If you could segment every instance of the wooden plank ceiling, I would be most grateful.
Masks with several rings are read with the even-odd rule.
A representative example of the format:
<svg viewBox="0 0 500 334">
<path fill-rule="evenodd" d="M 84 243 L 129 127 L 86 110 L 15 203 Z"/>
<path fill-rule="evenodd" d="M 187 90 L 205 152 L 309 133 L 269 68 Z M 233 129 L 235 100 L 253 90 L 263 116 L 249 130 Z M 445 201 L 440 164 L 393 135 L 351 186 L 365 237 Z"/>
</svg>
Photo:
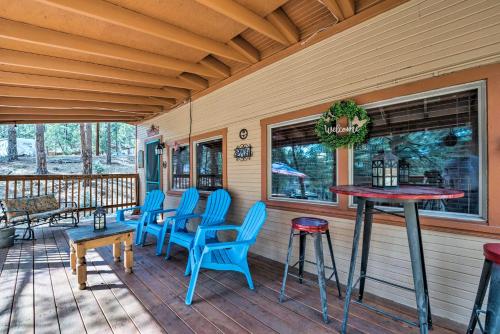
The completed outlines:
<svg viewBox="0 0 500 334">
<path fill-rule="evenodd" d="M 201 94 L 231 81 L 232 76 L 260 68 L 257 64 L 278 53 L 290 50 L 318 33 L 344 23 L 357 23 L 365 11 L 381 12 L 400 2 L 395 0 L 132 0 L 0 0 L 0 123 L 27 123 L 120 121 L 134 123 L 146 120 L 185 102 L 189 97 Z"/>
</svg>

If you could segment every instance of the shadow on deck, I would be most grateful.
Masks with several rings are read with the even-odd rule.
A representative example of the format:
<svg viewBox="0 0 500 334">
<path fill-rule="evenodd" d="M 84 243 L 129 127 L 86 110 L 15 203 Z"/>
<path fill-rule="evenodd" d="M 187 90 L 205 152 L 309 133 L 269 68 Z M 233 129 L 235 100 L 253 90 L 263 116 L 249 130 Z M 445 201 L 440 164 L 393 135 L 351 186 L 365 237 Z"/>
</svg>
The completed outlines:
<svg viewBox="0 0 500 334">
<path fill-rule="evenodd" d="M 0 333 L 53 333 L 62 332 L 75 333 L 96 332 L 100 334 L 117 332 L 130 333 L 213 333 L 217 332 L 234 333 L 336 333 L 340 330 L 343 302 L 336 296 L 334 285 L 330 283 L 329 292 L 329 304 L 330 324 L 324 324 L 321 320 L 318 288 L 306 284 L 302 285 L 292 278 L 287 283 L 287 300 L 281 305 L 278 300 L 283 265 L 258 256 L 252 256 L 250 263 L 256 290 L 248 290 L 244 277 L 236 273 L 205 271 L 200 275 L 193 306 L 185 306 L 184 299 L 189 279 L 183 276 L 187 253 L 175 248 L 170 262 L 154 255 L 154 247 L 136 248 L 134 254 L 134 273 L 129 275 L 123 271 L 122 264 L 113 262 L 111 247 L 87 252 L 88 278 L 88 290 L 79 291 L 76 279 L 69 267 L 69 247 L 63 228 L 37 228 L 35 242 L 18 242 L 13 248 L 0 250 Z M 366 310 L 356 305 L 352 305 L 349 333 L 418 333 L 417 329 Z M 368 295 L 366 300 L 409 318 L 415 317 L 415 311 L 390 301 Z M 444 319 L 437 318 L 432 332 L 436 334 L 466 332 L 464 327 Z"/>
</svg>

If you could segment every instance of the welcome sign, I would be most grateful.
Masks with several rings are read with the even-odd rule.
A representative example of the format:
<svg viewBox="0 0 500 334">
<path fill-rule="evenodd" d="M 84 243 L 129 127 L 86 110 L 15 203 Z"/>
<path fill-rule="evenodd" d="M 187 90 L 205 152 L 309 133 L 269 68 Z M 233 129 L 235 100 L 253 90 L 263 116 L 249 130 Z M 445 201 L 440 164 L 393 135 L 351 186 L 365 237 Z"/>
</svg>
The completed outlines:
<svg viewBox="0 0 500 334">
<path fill-rule="evenodd" d="M 317 121 L 315 129 L 317 135 L 322 143 L 334 149 L 361 143 L 364 141 L 368 132 L 368 125 L 370 120 L 365 110 L 357 105 L 354 101 L 341 101 L 333 104 Z"/>
</svg>

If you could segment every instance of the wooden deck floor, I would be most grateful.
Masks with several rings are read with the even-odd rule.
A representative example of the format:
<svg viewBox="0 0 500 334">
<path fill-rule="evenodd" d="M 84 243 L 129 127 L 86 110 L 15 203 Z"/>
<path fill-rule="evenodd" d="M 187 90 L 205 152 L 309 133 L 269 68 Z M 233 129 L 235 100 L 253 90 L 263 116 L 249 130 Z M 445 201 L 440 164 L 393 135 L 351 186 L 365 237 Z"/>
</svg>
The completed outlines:
<svg viewBox="0 0 500 334">
<path fill-rule="evenodd" d="M 186 258 L 186 252 L 175 249 L 173 259 L 167 262 L 155 256 L 153 247 L 135 248 L 134 274 L 128 275 L 123 271 L 121 265 L 113 262 L 110 248 L 102 248 L 97 251 L 90 251 L 87 256 L 89 288 L 83 291 L 78 290 L 76 280 L 69 268 L 69 247 L 64 231 L 56 228 L 40 228 L 36 230 L 37 240 L 33 242 L 18 242 L 13 248 L 0 250 L 0 333 L 115 333 L 274 333 L 337 333 L 340 327 L 343 302 L 337 298 L 332 283 L 329 293 L 329 309 L 331 320 L 326 326 L 320 319 L 318 288 L 299 284 L 290 278 L 287 288 L 288 300 L 281 305 L 277 300 L 283 265 L 260 257 L 252 256 L 251 267 L 256 287 L 255 291 L 249 290 L 243 277 L 235 273 L 203 272 L 200 276 L 193 306 L 185 306 L 184 301 L 188 280 L 183 274 Z M 418 333 L 416 329 L 352 305 L 349 333 Z M 433 334 L 465 332 L 465 328 L 443 319 L 436 319 Z M 414 317 L 414 311 L 387 301 L 368 296 L 371 301 L 406 316 Z"/>
</svg>

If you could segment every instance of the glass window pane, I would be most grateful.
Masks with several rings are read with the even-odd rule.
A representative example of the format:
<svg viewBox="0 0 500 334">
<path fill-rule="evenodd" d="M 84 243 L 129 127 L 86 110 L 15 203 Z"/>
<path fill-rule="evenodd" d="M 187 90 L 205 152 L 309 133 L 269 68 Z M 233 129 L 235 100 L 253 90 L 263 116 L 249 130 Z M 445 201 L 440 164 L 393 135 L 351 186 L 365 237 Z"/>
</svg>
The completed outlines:
<svg viewBox="0 0 500 334">
<path fill-rule="evenodd" d="M 336 196 L 329 191 L 329 187 L 336 184 L 336 153 L 320 143 L 314 129 L 315 121 L 307 121 L 273 128 L 271 132 L 271 142 L 272 146 L 271 157 L 271 197 L 276 198 L 317 201 L 336 202 Z"/>
<path fill-rule="evenodd" d="M 371 160 L 379 150 L 392 151 L 395 155 L 409 163 L 409 184 L 459 189 L 465 192 L 465 197 L 460 199 L 424 201 L 420 202 L 419 207 L 426 210 L 478 215 L 480 206 L 479 199 L 480 186 L 479 173 L 478 89 L 421 99 L 367 110 L 372 122 L 367 143 L 357 146 L 354 151 L 353 175 L 355 184 L 370 184 Z M 388 207 L 395 204 L 383 203 Z"/>
<path fill-rule="evenodd" d="M 189 188 L 190 168 L 190 159 L 189 146 L 181 146 L 176 150 L 172 150 L 171 173 L 171 189 L 181 190 Z"/>
<path fill-rule="evenodd" d="M 196 185 L 199 190 L 203 190 L 210 191 L 222 188 L 223 186 L 223 167 L 222 144 L 222 139 L 216 139 L 198 143 L 196 145 Z"/>
</svg>

